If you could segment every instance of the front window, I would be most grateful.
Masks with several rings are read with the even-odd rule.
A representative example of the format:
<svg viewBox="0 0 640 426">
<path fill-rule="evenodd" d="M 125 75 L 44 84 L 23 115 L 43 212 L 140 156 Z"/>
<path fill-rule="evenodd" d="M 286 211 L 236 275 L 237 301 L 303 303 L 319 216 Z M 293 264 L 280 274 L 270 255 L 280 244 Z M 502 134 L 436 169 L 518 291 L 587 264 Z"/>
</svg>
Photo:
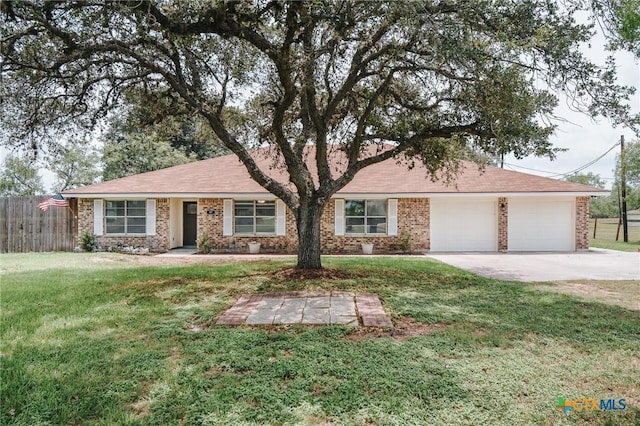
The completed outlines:
<svg viewBox="0 0 640 426">
<path fill-rule="evenodd" d="M 256 201 L 235 201 L 234 218 L 235 234 L 275 234 L 276 212 L 275 201 L 258 200 Z"/>
<path fill-rule="evenodd" d="M 346 234 L 386 234 L 387 230 L 387 205 L 386 200 L 345 200 L 345 210 Z"/>
<path fill-rule="evenodd" d="M 119 200 L 117 201 L 106 201 L 105 207 L 106 234 L 146 234 L 146 202 L 143 200 Z"/>
</svg>

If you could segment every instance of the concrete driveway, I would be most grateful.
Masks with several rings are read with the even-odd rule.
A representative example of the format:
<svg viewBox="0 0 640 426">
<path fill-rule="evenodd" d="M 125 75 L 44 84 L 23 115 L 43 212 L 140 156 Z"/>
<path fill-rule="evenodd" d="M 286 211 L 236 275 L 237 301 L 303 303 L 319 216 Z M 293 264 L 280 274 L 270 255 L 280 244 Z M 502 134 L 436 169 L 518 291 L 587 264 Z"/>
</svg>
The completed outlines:
<svg viewBox="0 0 640 426">
<path fill-rule="evenodd" d="M 566 253 L 458 253 L 426 254 L 431 258 L 486 277 L 508 280 L 531 282 L 558 281 L 586 279 L 599 280 L 639 280 L 640 286 L 640 252 L 624 252 L 600 249 L 592 249 L 588 252 Z"/>
</svg>

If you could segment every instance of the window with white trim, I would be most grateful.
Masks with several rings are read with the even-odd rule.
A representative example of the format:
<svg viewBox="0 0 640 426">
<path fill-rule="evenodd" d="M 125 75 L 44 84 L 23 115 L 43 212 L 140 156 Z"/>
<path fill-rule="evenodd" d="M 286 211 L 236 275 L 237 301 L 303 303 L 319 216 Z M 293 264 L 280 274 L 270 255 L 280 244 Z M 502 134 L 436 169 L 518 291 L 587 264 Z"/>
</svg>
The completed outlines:
<svg viewBox="0 0 640 426">
<path fill-rule="evenodd" d="M 146 234 L 146 200 L 105 200 L 105 234 Z"/>
<path fill-rule="evenodd" d="M 387 234 L 387 200 L 345 200 L 345 230 L 346 234 Z"/>
<path fill-rule="evenodd" d="M 253 200 L 249 201 L 235 201 L 234 210 L 234 228 L 236 234 L 275 234 L 276 230 L 276 205 L 275 201 L 259 200 Z"/>
</svg>

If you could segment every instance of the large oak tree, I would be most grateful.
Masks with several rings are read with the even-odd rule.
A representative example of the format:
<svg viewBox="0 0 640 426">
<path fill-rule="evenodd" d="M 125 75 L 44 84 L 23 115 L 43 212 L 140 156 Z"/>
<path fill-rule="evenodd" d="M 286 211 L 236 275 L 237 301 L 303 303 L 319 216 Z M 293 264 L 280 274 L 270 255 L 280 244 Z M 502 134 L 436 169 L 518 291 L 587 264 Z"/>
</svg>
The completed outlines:
<svg viewBox="0 0 640 426">
<path fill-rule="evenodd" d="M 556 2 L 548 0 L 347 1 L 307 2 L 194 0 L 120 1 L 92 0 L 67 2 L 26 0 L 2 2 L 2 122 L 12 135 L 36 148 L 43 138 L 72 127 L 89 126 L 133 97 L 162 108 L 161 114 L 194 113 L 202 117 L 224 145 L 241 159 L 253 180 L 284 201 L 295 215 L 299 240 L 298 267 L 320 268 L 320 218 L 327 201 L 365 167 L 391 159 L 423 162 L 431 174 L 455 170 L 456 160 L 470 149 L 492 155 L 512 152 L 517 157 L 555 154 L 547 138 L 555 128 L 549 120 L 557 101 L 556 91 L 566 91 L 578 109 L 610 118 L 614 124 L 631 122 L 625 102 L 633 90 L 617 86 L 613 60 L 601 69 L 585 58 L 577 47 L 591 38 L 594 25 L 577 23 L 573 16 L 582 9 L 590 10 L 590 1 Z M 288 173 L 291 182 L 278 182 L 257 166 L 251 147 L 269 145 Z M 329 156 L 339 150 L 345 157 L 342 172 L 331 169 Z M 314 145 L 315 177 L 304 155 L 308 145 Z M 230 111 L 242 111 L 242 125 Z"/>
</svg>

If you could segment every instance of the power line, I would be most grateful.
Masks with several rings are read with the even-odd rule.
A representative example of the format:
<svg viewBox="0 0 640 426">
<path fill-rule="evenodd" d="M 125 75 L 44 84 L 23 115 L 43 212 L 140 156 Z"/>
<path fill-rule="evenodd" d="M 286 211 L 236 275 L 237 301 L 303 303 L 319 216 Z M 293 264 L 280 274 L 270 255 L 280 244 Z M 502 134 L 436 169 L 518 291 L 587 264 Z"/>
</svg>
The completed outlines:
<svg viewBox="0 0 640 426">
<path fill-rule="evenodd" d="M 620 142 L 616 142 L 613 146 L 604 153 L 592 161 L 579 168 L 567 173 L 563 174 L 559 174 L 556 176 L 567 176 L 573 174 L 575 174 L 589 167 L 594 164 L 601 159 L 618 146 L 620 145 Z"/>
<path fill-rule="evenodd" d="M 542 173 L 546 173 L 551 174 L 548 178 L 565 177 L 571 175 L 576 174 L 586 169 L 594 164 L 600 160 L 604 157 L 615 148 L 620 145 L 620 140 L 612 146 L 604 153 L 595 159 L 571 171 L 564 173 L 560 173 L 530 168 L 513 164 L 508 163 L 504 163 L 505 165 Z"/>
<path fill-rule="evenodd" d="M 555 174 L 558 172 L 547 171 L 536 169 L 530 168 L 523 166 L 513 164 L 504 162 L 504 165 L 507 166 L 513 170 L 513 166 L 514 167 L 527 170 L 539 172 L 544 173 Z"/>
</svg>

